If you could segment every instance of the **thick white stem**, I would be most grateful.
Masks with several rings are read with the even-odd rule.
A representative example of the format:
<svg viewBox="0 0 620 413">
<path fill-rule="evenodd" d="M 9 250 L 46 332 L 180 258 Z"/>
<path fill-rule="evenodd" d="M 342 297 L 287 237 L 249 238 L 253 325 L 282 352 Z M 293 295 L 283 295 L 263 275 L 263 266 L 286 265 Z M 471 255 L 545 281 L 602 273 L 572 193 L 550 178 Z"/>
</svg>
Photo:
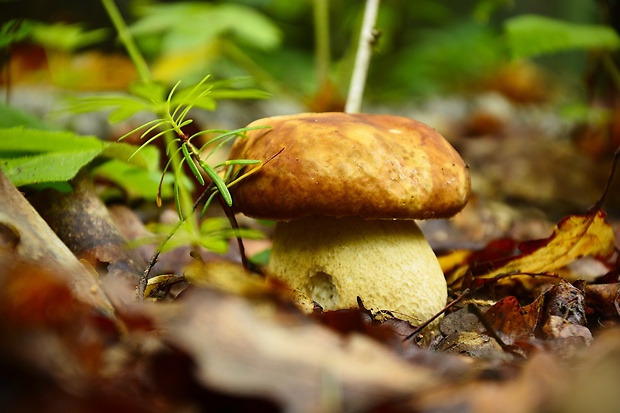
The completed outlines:
<svg viewBox="0 0 620 413">
<path fill-rule="evenodd" d="M 364 15 L 362 27 L 360 34 L 354 69 L 351 80 L 346 104 L 345 108 L 345 112 L 350 113 L 360 112 L 366 79 L 369 64 L 371 55 L 371 51 L 374 40 L 373 32 L 379 6 L 380 0 L 367 0 Z"/>
<path fill-rule="evenodd" d="M 268 272 L 317 302 L 326 310 L 358 308 L 357 297 L 361 298 L 365 307 L 374 312 L 385 310 L 391 311 L 397 317 L 417 325 L 433 316 L 445 306 L 447 298 L 446 281 L 436 256 L 415 222 L 411 220 L 366 220 L 353 216 L 340 218 L 314 216 L 286 222 L 278 222 L 275 230 Z"/>
</svg>

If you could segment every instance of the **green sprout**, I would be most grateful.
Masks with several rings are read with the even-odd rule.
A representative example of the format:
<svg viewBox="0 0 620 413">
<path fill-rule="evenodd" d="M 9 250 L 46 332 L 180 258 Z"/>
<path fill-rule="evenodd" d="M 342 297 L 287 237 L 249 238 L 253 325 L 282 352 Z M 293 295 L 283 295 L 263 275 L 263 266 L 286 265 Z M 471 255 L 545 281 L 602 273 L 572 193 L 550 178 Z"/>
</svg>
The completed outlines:
<svg viewBox="0 0 620 413">
<path fill-rule="evenodd" d="M 166 93 L 167 87 L 153 79 L 148 66 L 113 0 L 101 0 L 118 33 L 120 40 L 138 71 L 140 81 L 131 86 L 128 94 L 102 94 L 74 99 L 69 110 L 75 113 L 106 109 L 111 111 L 109 115 L 110 122 L 118 122 L 129 119 L 140 112 L 147 112 L 155 115 L 155 119 L 144 123 L 118 139 L 124 140 L 131 135 L 140 134 L 141 143 L 132 155 L 130 159 L 157 140 L 162 139 L 168 160 L 162 171 L 157 192 L 157 205 L 162 206 L 162 189 L 166 176 L 172 175 L 173 194 L 179 221 L 173 225 L 158 225 L 152 229 L 157 233 L 151 241 L 160 242 L 138 284 L 138 298 L 144 298 L 149 275 L 161 252 L 184 245 L 200 246 L 216 252 L 223 252 L 227 246 L 227 239 L 237 237 L 244 265 L 247 265 L 240 237 L 259 237 L 257 232 L 239 228 L 232 213 L 233 200 L 228 188 L 257 171 L 267 162 L 243 159 L 226 161 L 213 166 L 208 163 L 209 158 L 232 140 L 245 136 L 245 132 L 258 128 L 242 128 L 234 130 L 210 129 L 187 135 L 183 129 L 194 121 L 188 117 L 192 109 L 215 110 L 217 98 L 265 98 L 269 96 L 264 92 L 252 89 L 231 89 L 229 81 L 214 83 L 209 81 L 209 75 L 205 76 L 195 85 L 185 88 L 178 82 Z M 208 207 L 218 195 L 229 221 L 227 229 L 221 218 L 203 219 Z M 204 188 L 198 199 L 193 201 L 190 194 L 190 189 L 194 183 Z M 183 171 L 184 164 L 188 166 L 194 182 L 189 181 Z M 197 143 L 203 135 L 214 136 L 201 144 Z M 238 166 L 254 165 L 248 171 Z M 199 204 L 203 204 L 202 210 L 196 214 Z"/>
</svg>

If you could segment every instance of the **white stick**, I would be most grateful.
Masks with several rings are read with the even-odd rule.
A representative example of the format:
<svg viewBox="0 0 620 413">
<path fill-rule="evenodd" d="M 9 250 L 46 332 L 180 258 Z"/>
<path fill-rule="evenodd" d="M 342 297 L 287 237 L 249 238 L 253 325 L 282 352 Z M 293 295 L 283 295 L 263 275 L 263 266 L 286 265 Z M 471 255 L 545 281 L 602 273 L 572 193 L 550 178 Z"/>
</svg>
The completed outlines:
<svg viewBox="0 0 620 413">
<path fill-rule="evenodd" d="M 350 113 L 360 112 L 367 73 L 371 55 L 371 50 L 374 39 L 373 31 L 379 6 L 380 0 L 367 0 L 364 15 L 362 27 L 359 40 L 355 63 L 345 108 L 345 112 Z"/>
</svg>

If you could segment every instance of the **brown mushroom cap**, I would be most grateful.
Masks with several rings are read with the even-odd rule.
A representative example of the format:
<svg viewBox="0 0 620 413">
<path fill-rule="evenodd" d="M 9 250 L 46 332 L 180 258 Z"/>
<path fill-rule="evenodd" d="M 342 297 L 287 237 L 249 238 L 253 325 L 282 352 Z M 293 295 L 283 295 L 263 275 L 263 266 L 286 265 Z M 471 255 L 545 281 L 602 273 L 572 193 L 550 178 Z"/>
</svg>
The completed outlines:
<svg viewBox="0 0 620 413">
<path fill-rule="evenodd" d="M 341 216 L 356 215 L 368 219 L 426 219 L 452 216 L 465 206 L 470 192 L 470 179 L 465 163 L 451 145 L 433 129 L 422 123 L 408 118 L 389 115 L 333 113 L 307 113 L 259 119 L 248 126 L 268 125 L 272 128 L 248 131 L 248 139 L 238 139 L 231 150 L 230 159 L 251 159 L 266 160 L 283 151 L 258 171 L 231 188 L 236 208 L 247 215 L 258 218 L 290 220 L 312 215 Z"/>
</svg>

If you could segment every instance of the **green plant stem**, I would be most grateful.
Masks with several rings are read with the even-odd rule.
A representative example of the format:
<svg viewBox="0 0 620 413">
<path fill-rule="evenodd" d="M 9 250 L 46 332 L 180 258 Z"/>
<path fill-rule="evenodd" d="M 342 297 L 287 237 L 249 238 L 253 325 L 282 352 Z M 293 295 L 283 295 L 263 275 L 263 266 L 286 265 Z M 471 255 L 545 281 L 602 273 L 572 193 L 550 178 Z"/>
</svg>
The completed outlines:
<svg viewBox="0 0 620 413">
<path fill-rule="evenodd" d="M 330 41 L 329 18 L 329 7 L 328 0 L 314 0 L 313 14 L 315 30 L 315 49 L 316 65 L 317 85 L 319 88 L 328 81 L 330 62 Z"/>
<path fill-rule="evenodd" d="M 101 0 L 118 33 L 120 39 L 127 51 L 142 81 L 146 83 L 153 81 L 147 64 L 144 58 L 140 52 L 126 24 L 113 0 Z"/>
<path fill-rule="evenodd" d="M 174 180 L 178 186 L 179 192 L 179 201 L 182 217 L 178 217 L 183 221 L 184 220 L 189 221 L 191 229 L 193 233 L 198 231 L 198 222 L 197 218 L 193 216 L 193 204 L 190 193 L 183 180 L 183 173 L 181 161 L 181 156 L 177 150 L 171 150 L 169 156 L 171 160 L 171 165 L 173 172 Z M 170 148 L 174 146 L 172 144 L 176 137 L 172 131 L 168 131 L 163 135 L 166 148 Z"/>
<path fill-rule="evenodd" d="M 106 10 L 118 33 L 120 39 L 127 51 L 141 79 L 145 84 L 153 81 L 152 77 L 145 59 L 138 48 L 126 24 L 113 0 L 101 0 Z M 198 231 L 198 222 L 196 218 L 192 218 L 193 212 L 191 196 L 188 189 L 181 178 L 181 158 L 179 154 L 175 149 L 170 151 L 171 164 L 174 176 L 179 189 L 179 203 L 181 207 L 181 212 L 183 216 L 189 219 L 192 231 Z M 164 137 L 166 148 L 171 148 L 176 135 L 171 132 L 165 132 Z M 163 114 L 159 112 L 158 116 L 169 116 L 168 113 Z"/>
</svg>

